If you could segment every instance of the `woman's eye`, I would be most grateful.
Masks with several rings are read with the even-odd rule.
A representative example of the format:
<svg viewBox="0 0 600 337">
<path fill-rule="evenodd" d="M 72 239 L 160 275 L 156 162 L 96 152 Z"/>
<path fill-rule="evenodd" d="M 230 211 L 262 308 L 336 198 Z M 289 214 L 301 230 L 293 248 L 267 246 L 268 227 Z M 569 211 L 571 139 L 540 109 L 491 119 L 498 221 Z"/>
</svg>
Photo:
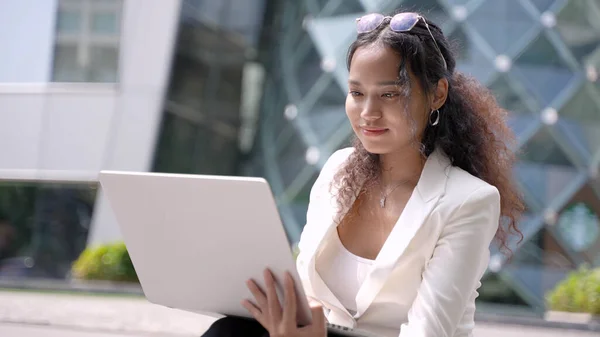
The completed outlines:
<svg viewBox="0 0 600 337">
<path fill-rule="evenodd" d="M 397 96 L 399 94 L 395 93 L 385 93 L 381 96 L 387 98 L 393 98 Z"/>
<path fill-rule="evenodd" d="M 361 93 L 356 91 L 350 91 L 350 95 L 356 97 L 361 95 Z"/>
</svg>

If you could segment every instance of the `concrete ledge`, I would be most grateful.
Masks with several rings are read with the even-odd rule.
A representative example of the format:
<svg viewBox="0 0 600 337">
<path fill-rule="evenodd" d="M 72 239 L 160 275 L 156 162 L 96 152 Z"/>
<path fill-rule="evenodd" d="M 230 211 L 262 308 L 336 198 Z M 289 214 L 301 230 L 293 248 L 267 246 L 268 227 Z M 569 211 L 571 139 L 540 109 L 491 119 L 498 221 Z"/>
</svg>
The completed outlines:
<svg viewBox="0 0 600 337">
<path fill-rule="evenodd" d="M 600 332 L 600 323 L 592 321 L 588 323 L 577 323 L 565 321 L 553 320 L 547 320 L 542 317 L 533 315 L 527 316 L 516 316 L 487 313 L 476 313 L 475 318 L 478 322 L 498 324 L 517 325 L 536 327 L 550 328 L 570 330 L 589 331 Z"/>
<path fill-rule="evenodd" d="M 600 316 L 587 313 L 577 313 L 557 311 L 548 311 L 545 315 L 545 320 L 549 321 L 558 322 L 566 322 L 578 324 L 596 325 L 600 326 Z"/>
<path fill-rule="evenodd" d="M 168 308 L 148 302 L 143 296 L 85 296 L 75 293 L 47 293 L 0 290 L 0 324 L 16 324 L 36 326 L 46 326 L 93 331 L 116 332 L 120 334 L 128 334 L 148 336 L 172 336 L 191 337 L 201 335 L 216 318 L 175 309 Z"/>
<path fill-rule="evenodd" d="M 6 279 L 0 279 L 0 288 L 9 289 L 14 289 L 38 291 L 50 291 L 63 292 L 86 293 L 111 294 L 129 295 L 144 296 L 143 290 L 139 284 L 134 283 L 99 281 L 67 280 L 41 279 Z"/>
</svg>

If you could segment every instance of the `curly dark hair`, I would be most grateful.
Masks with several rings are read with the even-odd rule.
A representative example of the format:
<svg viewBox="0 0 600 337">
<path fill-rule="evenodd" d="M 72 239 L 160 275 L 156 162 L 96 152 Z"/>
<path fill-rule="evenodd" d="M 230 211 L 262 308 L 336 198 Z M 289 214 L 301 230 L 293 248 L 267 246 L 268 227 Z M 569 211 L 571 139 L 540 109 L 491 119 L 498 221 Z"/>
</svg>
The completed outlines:
<svg viewBox="0 0 600 337">
<path fill-rule="evenodd" d="M 453 49 L 439 27 L 425 18 L 447 64 L 447 69 L 422 19 L 411 31 L 402 33 L 391 31 L 388 24 L 391 19 L 387 18 L 378 28 L 371 32 L 359 34 L 348 50 L 347 65 L 349 70 L 355 52 L 358 48 L 376 43 L 380 43 L 391 48 L 401 56 L 401 63 L 399 67 L 399 83 L 408 84 L 404 86 L 406 95 L 410 94 L 409 68 L 418 80 L 426 93 L 432 94 L 439 79 L 446 78 L 449 83 L 447 100 L 439 110 L 440 114 L 439 123 L 435 126 L 427 125 L 420 140 L 414 139 L 425 159 L 437 148 L 441 149 L 448 157 L 452 165 L 462 169 L 496 187 L 501 195 L 501 220 L 495 238 L 504 253 L 510 252 L 507 242 L 509 234 L 522 235 L 517 226 L 518 220 L 524 209 L 520 194 L 512 179 L 512 168 L 516 158 L 511 148 L 516 137 L 506 123 L 507 112 L 499 106 L 493 94 L 476 80 L 455 70 L 456 62 Z M 339 187 L 337 199 L 339 206 L 348 210 L 344 218 L 356 212 L 358 205 L 352 205 L 353 201 L 369 187 L 377 182 L 381 171 L 378 155 L 368 152 L 356 137 L 353 145 L 355 149 L 346 163 L 337 173 L 333 182 Z"/>
</svg>

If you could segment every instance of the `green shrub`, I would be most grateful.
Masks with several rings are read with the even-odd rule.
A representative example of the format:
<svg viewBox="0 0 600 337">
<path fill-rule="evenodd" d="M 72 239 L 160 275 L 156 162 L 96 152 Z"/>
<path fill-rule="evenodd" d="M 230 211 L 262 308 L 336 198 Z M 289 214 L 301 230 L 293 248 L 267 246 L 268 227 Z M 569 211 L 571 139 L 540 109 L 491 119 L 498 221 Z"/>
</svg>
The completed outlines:
<svg viewBox="0 0 600 337">
<path fill-rule="evenodd" d="M 138 278 L 129 255 L 126 246 L 122 241 L 109 244 L 101 245 L 86 248 L 72 266 L 72 276 L 78 279 L 91 280 L 101 280 L 127 282 L 138 282 Z"/>
<path fill-rule="evenodd" d="M 581 313 L 588 313 L 596 315 L 600 315 L 600 268 L 595 269 L 591 269 L 584 267 L 577 271 L 571 273 L 562 281 L 558 283 L 554 289 L 547 294 L 547 301 L 548 309 L 554 311 L 576 312 Z"/>
</svg>

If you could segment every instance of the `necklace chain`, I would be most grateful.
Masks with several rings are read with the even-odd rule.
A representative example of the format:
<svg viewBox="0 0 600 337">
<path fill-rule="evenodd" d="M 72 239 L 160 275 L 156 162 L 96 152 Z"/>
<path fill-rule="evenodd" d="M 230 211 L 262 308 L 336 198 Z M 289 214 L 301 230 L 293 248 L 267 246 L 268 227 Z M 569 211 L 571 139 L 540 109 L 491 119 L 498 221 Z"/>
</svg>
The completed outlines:
<svg viewBox="0 0 600 337">
<path fill-rule="evenodd" d="M 381 208 L 385 208 L 386 202 L 387 197 L 396 189 L 400 186 L 408 182 L 409 180 L 410 179 L 406 179 L 401 181 L 388 192 L 386 193 L 383 192 L 383 188 L 381 192 L 380 202 L 380 206 Z"/>
</svg>

